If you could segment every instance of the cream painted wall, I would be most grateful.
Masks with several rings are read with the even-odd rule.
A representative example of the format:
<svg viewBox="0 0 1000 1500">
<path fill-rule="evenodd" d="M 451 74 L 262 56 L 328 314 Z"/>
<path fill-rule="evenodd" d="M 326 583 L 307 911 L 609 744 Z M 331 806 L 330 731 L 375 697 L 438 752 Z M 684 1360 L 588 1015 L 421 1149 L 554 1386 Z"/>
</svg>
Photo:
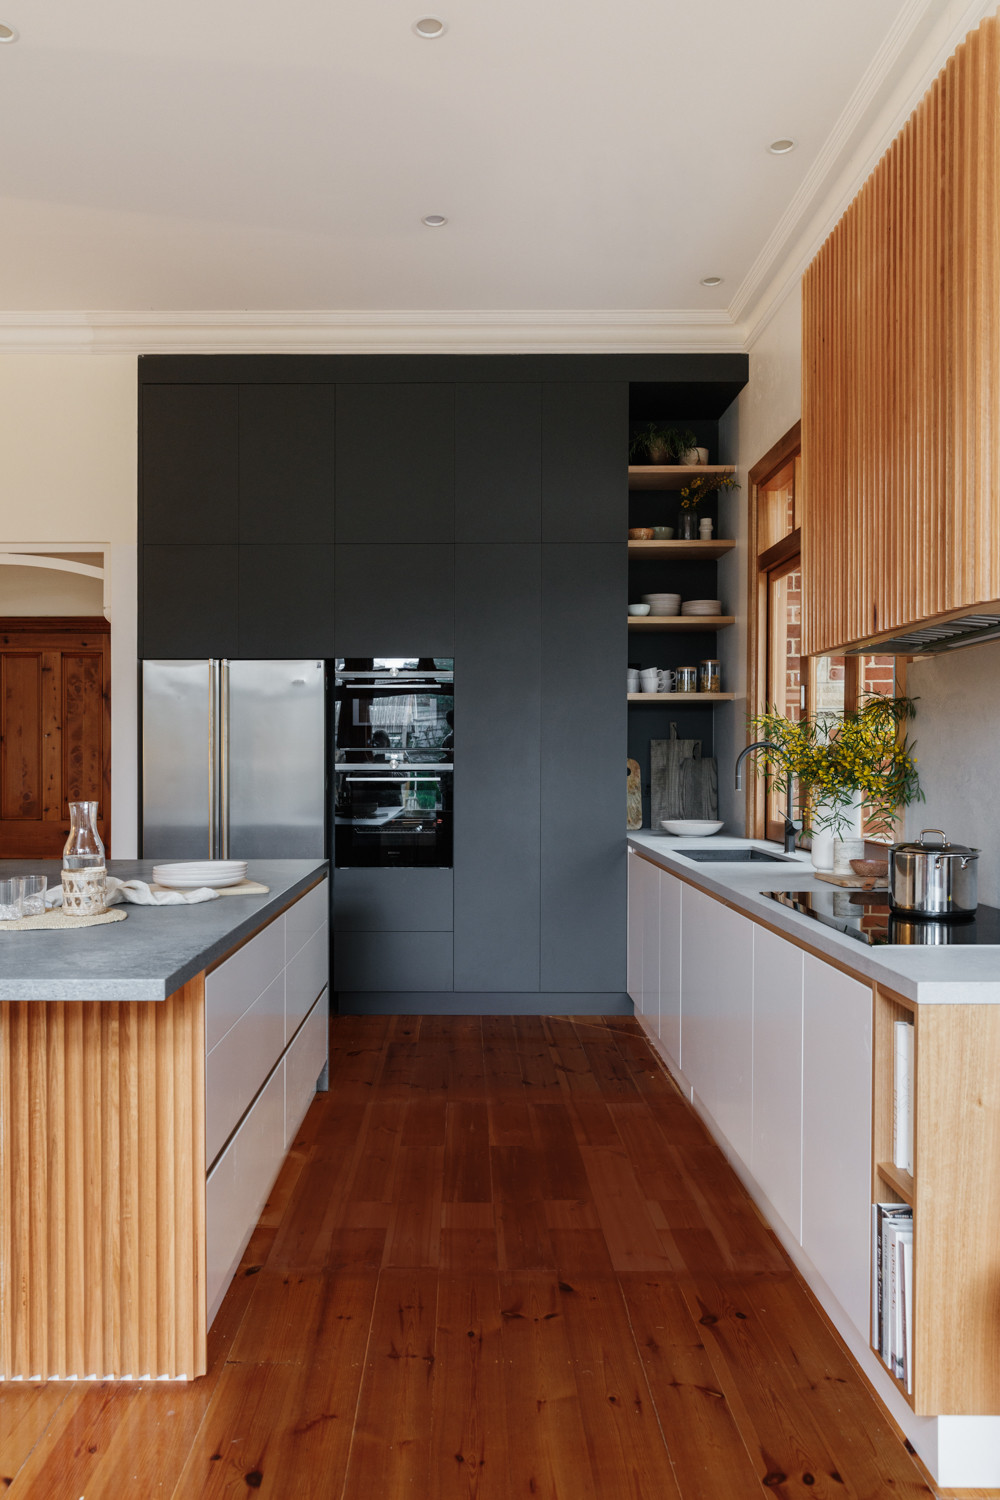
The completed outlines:
<svg viewBox="0 0 1000 1500">
<path fill-rule="evenodd" d="M 103 581 L 81 575 L 35 567 L 8 566 L 0 565 L 0 615 L 15 616 L 56 616 L 60 615 L 99 616 L 104 613 Z"/>
<path fill-rule="evenodd" d="M 137 455 L 137 360 L 131 355 L 92 356 L 37 353 L 0 353 L 0 542 L 135 542 L 137 530 L 136 477 Z"/>
<path fill-rule="evenodd" d="M 137 853 L 137 781 L 138 769 L 136 639 L 137 428 L 137 358 L 131 355 L 3 353 L 0 364 L 0 544 L 53 542 L 64 549 L 89 542 L 109 547 L 112 682 L 112 797 L 113 855 L 122 859 Z M 80 613 L 79 578 L 66 573 L 63 594 L 55 590 L 47 597 L 54 613 Z M 32 575 L 35 569 L 7 568 L 6 573 Z"/>
<path fill-rule="evenodd" d="M 720 422 L 720 456 L 722 461 L 736 463 L 741 489 L 722 498 L 720 509 L 720 535 L 736 538 L 737 546 L 721 560 L 719 570 L 720 596 L 728 613 L 736 614 L 737 624 L 717 636 L 724 688 L 737 694 L 734 703 L 716 707 L 714 749 L 719 768 L 719 814 L 726 822 L 726 832 L 742 835 L 745 831 L 743 795 L 734 791 L 734 769 L 737 753 L 746 745 L 748 472 L 801 416 L 801 288 L 797 282 L 749 352 L 749 382 Z"/>
</svg>

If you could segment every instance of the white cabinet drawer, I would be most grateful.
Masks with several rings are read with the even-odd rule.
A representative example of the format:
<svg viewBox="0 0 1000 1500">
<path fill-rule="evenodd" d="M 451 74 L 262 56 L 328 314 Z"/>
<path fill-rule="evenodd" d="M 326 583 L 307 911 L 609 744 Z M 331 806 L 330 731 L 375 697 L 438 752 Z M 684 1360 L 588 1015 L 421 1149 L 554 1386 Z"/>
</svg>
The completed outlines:
<svg viewBox="0 0 1000 1500">
<path fill-rule="evenodd" d="M 325 879 L 298 900 L 285 912 L 286 932 L 285 962 L 289 961 L 329 919 L 329 881 Z"/>
<path fill-rule="evenodd" d="M 210 1326 L 259 1217 L 284 1158 L 284 1059 L 266 1086 L 238 1132 L 208 1178 L 206 1186 L 206 1290 Z"/>
<path fill-rule="evenodd" d="M 284 1045 L 284 975 L 282 971 L 209 1053 L 206 1063 L 206 1162 L 212 1162 L 272 1068 Z"/>
<path fill-rule="evenodd" d="M 328 925 L 326 920 L 286 966 L 285 1041 L 292 1037 L 320 993 L 329 983 L 329 938 Z"/>
<path fill-rule="evenodd" d="M 282 971 L 285 961 L 284 914 L 272 922 L 217 968 L 207 975 L 205 980 L 206 1052 L 210 1053 L 218 1042 Z"/>
<path fill-rule="evenodd" d="M 317 1080 L 327 1060 L 329 1010 L 328 991 L 324 989 L 290 1046 L 286 1055 L 285 1126 L 284 1149 L 289 1150 L 295 1133 L 315 1094 Z"/>
</svg>

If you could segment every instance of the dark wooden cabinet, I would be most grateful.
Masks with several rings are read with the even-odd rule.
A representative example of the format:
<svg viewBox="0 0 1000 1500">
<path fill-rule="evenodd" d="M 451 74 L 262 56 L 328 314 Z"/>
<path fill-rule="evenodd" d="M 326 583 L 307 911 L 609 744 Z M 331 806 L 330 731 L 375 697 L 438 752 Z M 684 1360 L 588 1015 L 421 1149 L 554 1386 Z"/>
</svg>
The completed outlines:
<svg viewBox="0 0 1000 1500">
<path fill-rule="evenodd" d="M 338 656 L 454 656 L 455 646 L 455 547 L 436 545 L 337 545 L 335 571 L 335 636 Z"/>
<path fill-rule="evenodd" d="M 449 384 L 341 384 L 337 389 L 336 530 L 338 542 L 352 544 L 399 543 L 449 543 L 454 541 L 454 504 L 455 432 L 454 387 Z"/>
<path fill-rule="evenodd" d="M 457 543 L 538 543 L 541 539 L 542 424 L 542 385 L 535 383 L 485 383 L 457 386 L 455 394 L 455 538 Z"/>
<path fill-rule="evenodd" d="M 238 391 L 235 385 L 193 384 L 152 384 L 142 388 L 140 454 L 141 476 L 141 540 L 147 544 L 211 544 L 236 543 L 238 534 Z"/>
<path fill-rule="evenodd" d="M 626 699 L 622 681 L 626 656 L 626 551 L 621 543 L 542 547 L 542 620 L 541 667 L 545 686 L 541 715 L 541 989 L 623 992 L 625 985 L 626 892 L 625 865 Z"/>
<path fill-rule="evenodd" d="M 243 543 L 334 543 L 334 481 L 335 391 L 334 385 L 274 384 L 244 384 L 239 387 L 239 540 Z"/>
<path fill-rule="evenodd" d="M 250 659 L 282 659 L 303 656 L 333 657 L 336 653 L 334 622 L 334 548 L 331 544 L 249 545 L 238 547 L 238 655 Z"/>
<path fill-rule="evenodd" d="M 542 542 L 624 543 L 627 532 L 628 385 L 624 382 L 577 382 L 546 383 L 543 393 L 542 452 Z"/>
<path fill-rule="evenodd" d="M 456 561 L 455 989 L 474 992 L 503 991 L 537 992 L 540 988 L 540 775 L 539 752 L 542 692 L 541 657 L 541 546 L 500 544 L 458 546 Z M 546 692 L 559 692 L 558 682 L 547 683 Z"/>
<path fill-rule="evenodd" d="M 238 655 L 237 550 L 235 545 L 160 545 L 144 547 L 142 563 L 142 605 L 140 655 L 149 658 L 176 658 Z"/>
</svg>

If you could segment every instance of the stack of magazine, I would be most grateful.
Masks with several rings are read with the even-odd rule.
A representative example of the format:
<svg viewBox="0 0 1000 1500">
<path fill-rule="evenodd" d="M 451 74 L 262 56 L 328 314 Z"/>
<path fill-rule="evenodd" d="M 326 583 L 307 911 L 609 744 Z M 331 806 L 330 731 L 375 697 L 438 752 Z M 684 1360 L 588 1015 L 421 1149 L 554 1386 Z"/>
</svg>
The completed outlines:
<svg viewBox="0 0 1000 1500">
<path fill-rule="evenodd" d="M 872 1343 L 889 1369 L 905 1386 L 908 1393 L 912 1393 L 913 1209 L 905 1203 L 881 1202 L 872 1206 L 872 1232 L 873 1254 Z"/>
</svg>

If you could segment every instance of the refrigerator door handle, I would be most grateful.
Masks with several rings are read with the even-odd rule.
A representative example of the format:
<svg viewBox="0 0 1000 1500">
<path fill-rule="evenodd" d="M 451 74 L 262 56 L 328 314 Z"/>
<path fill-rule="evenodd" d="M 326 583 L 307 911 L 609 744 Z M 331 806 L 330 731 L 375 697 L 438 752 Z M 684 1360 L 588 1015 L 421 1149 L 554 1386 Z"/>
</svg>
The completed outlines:
<svg viewBox="0 0 1000 1500">
<path fill-rule="evenodd" d="M 217 840 L 217 820 L 218 816 L 217 793 L 218 702 L 218 682 L 217 663 L 215 659 L 209 659 L 208 664 L 209 682 L 208 739 L 208 854 L 210 859 L 216 858 L 218 853 Z"/>
<path fill-rule="evenodd" d="M 230 696 L 229 659 L 220 659 L 220 734 L 219 745 L 220 855 L 223 859 L 229 859 L 230 791 Z"/>
</svg>

